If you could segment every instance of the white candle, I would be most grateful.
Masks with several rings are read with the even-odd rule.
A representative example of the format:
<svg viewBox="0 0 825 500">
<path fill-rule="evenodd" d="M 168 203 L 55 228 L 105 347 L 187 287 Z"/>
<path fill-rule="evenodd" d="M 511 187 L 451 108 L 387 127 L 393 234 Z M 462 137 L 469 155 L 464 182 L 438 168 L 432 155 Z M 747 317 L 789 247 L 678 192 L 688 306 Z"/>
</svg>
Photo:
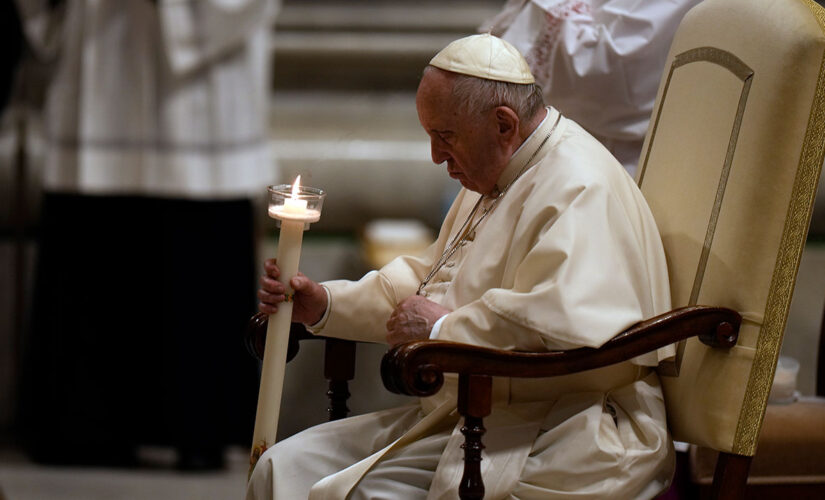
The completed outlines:
<svg viewBox="0 0 825 500">
<path fill-rule="evenodd" d="M 298 273 L 303 234 L 305 223 L 317 221 L 320 216 L 320 211 L 307 208 L 307 200 L 298 198 L 300 175 L 293 185 L 292 198 L 285 198 L 285 203 L 269 209 L 270 216 L 279 219 L 281 224 L 277 255 L 277 263 L 280 270 L 279 280 L 285 287 L 287 300 L 279 304 L 277 313 L 269 315 L 260 386 L 249 471 L 250 475 L 259 458 L 268 447 L 275 443 L 277 432 L 293 303 L 292 298 L 293 291 L 288 281 Z"/>
<path fill-rule="evenodd" d="M 284 200 L 283 211 L 287 213 L 300 216 L 306 214 L 307 208 L 307 200 L 301 199 L 299 198 L 300 182 L 300 176 L 299 174 L 293 184 L 291 197 Z"/>
<path fill-rule="evenodd" d="M 299 199 L 287 198 L 283 207 L 283 212 L 290 214 L 301 215 L 305 215 L 307 210 L 307 201 Z"/>
</svg>

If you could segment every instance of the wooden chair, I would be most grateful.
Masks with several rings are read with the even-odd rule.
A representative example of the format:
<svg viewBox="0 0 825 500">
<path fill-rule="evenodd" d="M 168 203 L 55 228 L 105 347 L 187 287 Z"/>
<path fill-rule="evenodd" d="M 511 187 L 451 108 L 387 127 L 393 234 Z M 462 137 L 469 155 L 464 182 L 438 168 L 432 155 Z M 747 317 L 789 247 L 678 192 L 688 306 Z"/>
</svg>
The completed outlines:
<svg viewBox="0 0 825 500">
<path fill-rule="evenodd" d="M 623 361 L 671 343 L 680 342 L 676 360 L 659 367 L 673 438 L 720 451 L 712 488 L 716 498 L 743 498 L 750 462 L 754 456 L 806 234 L 825 147 L 825 11 L 810 0 L 705 0 L 686 15 L 671 46 L 636 178 L 651 207 L 665 244 L 674 310 L 631 327 L 600 348 L 543 353 L 515 353 L 440 341 L 419 341 L 397 346 L 383 358 L 381 372 L 386 387 L 394 392 L 425 397 L 438 391 L 447 372 L 459 374 L 458 410 L 465 418 L 465 469 L 459 492 L 460 498 L 483 498 L 484 488 L 481 474 L 483 419 L 490 414 L 492 377 L 546 377 L 578 372 Z"/>
<path fill-rule="evenodd" d="M 328 382 L 328 388 L 327 395 L 329 402 L 327 410 L 330 421 L 347 417 L 350 411 L 347 405 L 347 401 L 350 396 L 349 387 L 349 381 L 355 377 L 356 341 L 345 340 L 311 335 L 301 323 L 292 323 L 290 331 L 286 361 L 290 361 L 296 356 L 300 349 L 300 342 L 307 340 L 323 340 L 325 344 L 324 367 L 324 376 Z M 245 335 L 245 342 L 248 352 L 257 359 L 262 360 L 265 346 L 268 315 L 257 313 L 249 321 Z"/>
<path fill-rule="evenodd" d="M 758 452 L 754 457 L 746 486 L 746 497 L 750 500 L 781 498 L 806 499 L 825 499 L 825 311 L 823 311 L 820 334 L 814 397 L 802 397 L 791 404 L 768 404 L 758 442 Z M 687 472 L 690 477 L 690 498 L 709 498 L 717 452 L 708 448 L 691 446 Z"/>
<path fill-rule="evenodd" d="M 479 471 L 483 417 L 489 414 L 491 377 L 541 377 L 572 373 L 628 359 L 659 346 L 681 340 L 676 361 L 660 368 L 673 438 L 720 451 L 713 482 L 713 495 L 724 498 L 742 498 L 751 460 L 754 455 L 777 359 L 825 150 L 825 11 L 811 1 L 706 0 L 690 11 L 680 25 L 669 54 L 636 178 L 656 218 L 667 253 L 674 312 L 641 323 L 598 349 L 548 353 L 513 353 L 435 341 L 414 342 L 392 349 L 383 360 L 382 375 L 389 390 L 421 396 L 436 393 L 446 372 L 459 373 L 458 409 L 465 418 L 465 474 L 460 491 L 461 498 L 483 498 L 483 486 Z M 707 303 L 721 308 L 695 307 Z"/>
</svg>

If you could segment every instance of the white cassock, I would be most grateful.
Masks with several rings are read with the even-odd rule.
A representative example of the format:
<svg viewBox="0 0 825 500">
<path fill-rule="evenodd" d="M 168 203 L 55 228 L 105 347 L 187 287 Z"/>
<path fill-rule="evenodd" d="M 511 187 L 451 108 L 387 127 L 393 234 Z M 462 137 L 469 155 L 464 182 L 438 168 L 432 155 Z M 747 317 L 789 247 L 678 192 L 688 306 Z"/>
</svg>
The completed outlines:
<svg viewBox="0 0 825 500">
<path fill-rule="evenodd" d="M 425 287 L 426 296 L 452 310 L 440 326 L 438 338 L 506 349 L 537 351 L 601 345 L 629 325 L 671 309 L 665 258 L 655 223 L 633 180 L 603 146 L 577 124 L 550 107 L 547 118 L 513 157 L 498 182 L 501 189 L 516 179 L 474 233 Z M 651 366 L 673 353 L 670 348 L 618 365 L 579 374 L 547 379 L 494 379 L 492 414 L 483 421 L 487 429 L 482 467 L 488 498 L 568 498 L 574 491 L 578 498 L 650 498 L 667 486 L 675 463 L 658 379 Z M 317 426 L 275 445 L 263 455 L 252 475 L 246 498 L 303 499 L 314 484 L 310 498 L 427 498 L 455 498 L 462 471 L 462 437 L 455 413 L 456 380 L 453 376 L 437 394 L 413 406 L 374 413 Z M 437 240 L 424 258 L 402 257 L 356 282 L 336 281 L 326 283 L 331 295 L 331 305 L 322 334 L 383 343 L 386 322 L 398 302 L 413 294 L 469 214 L 479 195 L 462 189 L 447 216 Z"/>
<path fill-rule="evenodd" d="M 498 15 L 482 27 L 514 45 L 526 58 L 538 84 L 542 86 L 546 102 L 551 103 L 567 116 L 574 119 L 606 145 L 632 175 L 635 171 L 669 48 L 678 25 L 686 12 L 702 0 L 509 0 Z"/>
<path fill-rule="evenodd" d="M 45 109 L 46 139 L 49 147 L 44 174 L 46 191 L 98 195 L 135 195 L 203 199 L 247 198 L 278 178 L 269 150 L 268 135 L 269 28 L 280 0 L 168 0 L 72 1 L 65 4 L 65 16 L 57 40 L 48 40 L 46 24 L 51 16 L 43 0 L 18 0 L 28 36 L 43 52 L 60 53 Z"/>
</svg>

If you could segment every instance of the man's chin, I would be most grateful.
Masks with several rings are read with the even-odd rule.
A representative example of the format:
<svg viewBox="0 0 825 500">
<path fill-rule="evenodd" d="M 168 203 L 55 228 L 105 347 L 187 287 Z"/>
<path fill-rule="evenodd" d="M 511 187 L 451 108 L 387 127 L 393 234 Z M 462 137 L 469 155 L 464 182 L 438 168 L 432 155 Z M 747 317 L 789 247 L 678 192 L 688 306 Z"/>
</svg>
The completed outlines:
<svg viewBox="0 0 825 500">
<path fill-rule="evenodd" d="M 462 177 L 458 177 L 457 179 L 464 188 L 471 191 L 478 192 L 478 187 L 474 184 L 470 183 L 466 178 Z"/>
<path fill-rule="evenodd" d="M 477 186 L 469 180 L 466 176 L 459 172 L 450 172 L 448 169 L 448 175 L 453 179 L 458 180 L 463 187 L 467 189 L 475 192 L 479 192 Z"/>
</svg>

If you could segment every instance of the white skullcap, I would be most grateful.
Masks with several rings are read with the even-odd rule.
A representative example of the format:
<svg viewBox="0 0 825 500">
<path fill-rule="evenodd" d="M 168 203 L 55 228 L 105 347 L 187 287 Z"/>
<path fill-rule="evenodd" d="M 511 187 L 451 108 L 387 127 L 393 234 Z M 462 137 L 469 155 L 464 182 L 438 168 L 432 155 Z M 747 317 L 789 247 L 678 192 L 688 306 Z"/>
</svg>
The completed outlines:
<svg viewBox="0 0 825 500">
<path fill-rule="evenodd" d="M 453 41 L 432 58 L 429 64 L 443 70 L 490 80 L 522 84 L 534 84 L 535 80 L 525 59 L 515 47 L 504 40 L 489 34 L 479 34 L 470 36 Z"/>
</svg>

